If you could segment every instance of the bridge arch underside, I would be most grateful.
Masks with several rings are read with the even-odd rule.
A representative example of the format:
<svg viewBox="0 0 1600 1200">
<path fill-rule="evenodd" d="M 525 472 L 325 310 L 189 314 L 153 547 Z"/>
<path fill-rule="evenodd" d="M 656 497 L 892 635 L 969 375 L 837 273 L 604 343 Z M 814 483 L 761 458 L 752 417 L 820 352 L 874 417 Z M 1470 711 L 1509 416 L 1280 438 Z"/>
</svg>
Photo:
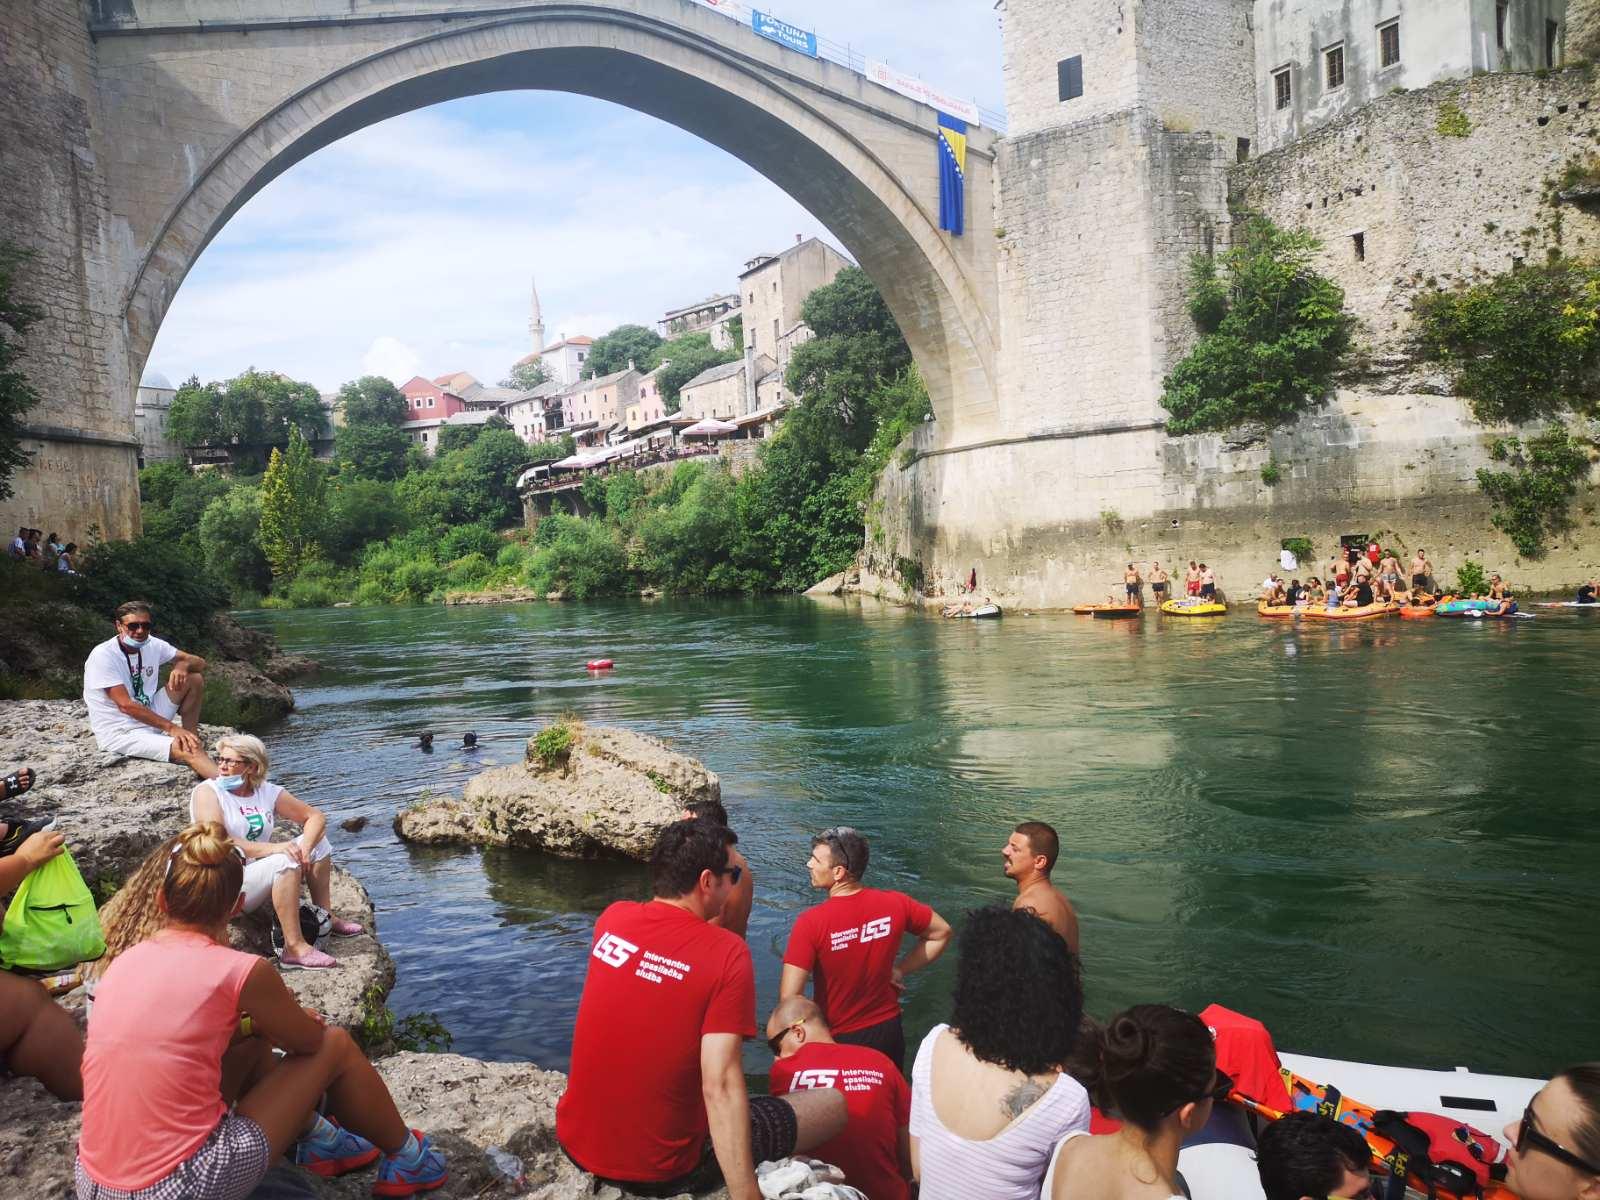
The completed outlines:
<svg viewBox="0 0 1600 1200">
<path fill-rule="evenodd" d="M 430 34 L 355 62 L 286 98 L 216 155 L 169 212 L 133 282 L 126 307 L 134 367 L 141 369 L 177 288 L 206 245 L 238 209 L 275 177 L 327 144 L 385 119 L 448 100 L 505 90 L 559 90 L 611 101 L 669 122 L 731 153 L 781 188 L 828 227 L 877 284 L 906 336 L 948 437 L 958 420 L 981 425 L 995 409 L 995 336 L 982 295 L 936 226 L 936 218 L 864 139 L 812 99 L 707 44 L 618 15 L 618 23 L 533 17 Z M 929 177 L 937 185 L 931 123 L 921 143 Z M 903 140 L 918 135 L 890 127 Z"/>
</svg>

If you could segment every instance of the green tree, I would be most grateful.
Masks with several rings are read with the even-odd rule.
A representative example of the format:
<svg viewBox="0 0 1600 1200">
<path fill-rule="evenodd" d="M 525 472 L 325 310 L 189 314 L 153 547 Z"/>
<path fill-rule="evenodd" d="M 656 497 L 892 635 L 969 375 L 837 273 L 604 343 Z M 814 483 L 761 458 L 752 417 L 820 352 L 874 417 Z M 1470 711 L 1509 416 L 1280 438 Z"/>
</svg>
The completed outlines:
<svg viewBox="0 0 1600 1200">
<path fill-rule="evenodd" d="M 1353 321 L 1345 311 L 1343 289 L 1311 268 L 1320 243 L 1305 231 L 1283 231 L 1263 217 L 1246 220 L 1235 245 L 1221 256 L 1221 272 L 1215 259 L 1200 254 L 1192 261 L 1189 309 L 1202 334 L 1192 352 L 1177 364 L 1165 381 L 1162 404 L 1171 414 L 1166 427 L 1172 435 L 1224 430 L 1255 421 L 1271 427 L 1287 423 L 1323 399 L 1350 341 Z"/>
<path fill-rule="evenodd" d="M 329 520 L 323 535 L 323 546 L 333 560 L 342 565 L 353 563 L 367 546 L 404 533 L 409 527 L 409 516 L 397 499 L 395 484 L 370 478 L 347 477 L 342 474 L 329 488 Z"/>
<path fill-rule="evenodd" d="M 368 375 L 342 385 L 339 391 L 339 401 L 347 425 L 375 425 L 398 426 L 406 420 L 408 410 L 406 396 L 385 377 Z"/>
<path fill-rule="evenodd" d="M 1563 259 L 1502 274 L 1470 288 L 1419 295 L 1414 307 L 1418 345 L 1425 356 L 1448 365 L 1456 392 L 1467 399 L 1476 417 L 1484 423 L 1519 422 L 1554 416 L 1566 408 L 1585 414 L 1600 411 L 1600 266 Z"/>
<path fill-rule="evenodd" d="M 911 368 L 910 349 L 876 287 L 860 268 L 844 269 L 831 283 L 812 292 L 802 305 L 802 317 L 816 336 L 792 354 L 786 380 L 790 393 L 802 396 L 808 424 L 821 434 L 830 431 L 843 444 L 856 451 L 864 450 L 876 432 L 877 418 L 872 401 L 882 388 Z"/>
<path fill-rule="evenodd" d="M 663 339 L 655 332 L 637 324 L 628 324 L 617 327 L 594 341 L 585 365 L 583 378 L 599 378 L 625 369 L 631 361 L 641 371 L 652 370 L 658 361 L 657 353 L 664 344 Z"/>
<path fill-rule="evenodd" d="M 202 385 L 196 376 L 191 376 L 177 391 L 169 407 L 167 428 L 169 436 L 178 444 L 189 448 L 220 445 L 225 442 L 221 419 L 221 386 L 215 383 Z"/>
<path fill-rule="evenodd" d="M 1545 554 L 1547 538 L 1573 528 L 1569 505 L 1590 467 L 1582 446 L 1561 425 L 1552 425 L 1525 443 L 1516 438 L 1497 439 L 1491 448 L 1490 457 L 1511 467 L 1505 471 L 1477 470 L 1479 489 L 1495 503 L 1491 523 L 1509 536 L 1521 556 L 1535 559 Z"/>
<path fill-rule="evenodd" d="M 656 365 L 667 364 L 657 378 L 667 413 L 675 413 L 680 408 L 680 387 L 702 372 L 712 367 L 737 361 L 740 355 L 733 351 L 720 351 L 714 348 L 707 333 L 702 332 L 683 335 L 660 346 Z"/>
<path fill-rule="evenodd" d="M 250 369 L 223 383 L 201 384 L 193 377 L 178 390 L 169 411 L 168 429 L 173 439 L 186 446 L 232 447 L 245 456 L 288 443 L 291 429 L 312 440 L 326 430 L 327 420 L 318 392 L 311 384 L 299 383 L 278 374 Z"/>
<path fill-rule="evenodd" d="M 506 377 L 500 381 L 499 387 L 512 388 L 522 391 L 530 391 L 549 380 L 549 372 L 541 361 L 536 359 L 531 361 L 525 360 L 514 365 Z"/>
<path fill-rule="evenodd" d="M 326 518 L 326 482 L 321 465 L 313 458 L 310 446 L 297 428 L 291 428 L 287 449 L 273 448 L 268 468 L 262 484 L 260 503 L 260 544 L 276 579 L 291 582 L 299 571 L 320 554 L 319 540 Z"/>
<path fill-rule="evenodd" d="M 236 486 L 208 504 L 199 522 L 198 538 L 208 569 L 237 597 L 244 592 L 265 593 L 271 588 L 272 570 L 260 546 L 261 492 L 256 486 Z"/>
<path fill-rule="evenodd" d="M 413 445 L 410 435 L 397 426 L 375 423 L 346 424 L 335 431 L 335 457 L 342 469 L 347 465 L 351 473 L 361 478 L 390 481 L 397 479 L 407 470 L 409 452 Z"/>
<path fill-rule="evenodd" d="M 727 323 L 727 328 L 731 341 L 731 346 L 734 352 L 742 356 L 745 348 L 745 339 L 743 318 L 742 314 L 736 314 Z"/>
<path fill-rule="evenodd" d="M 190 471 L 182 462 L 157 463 L 140 472 L 143 534 L 154 541 L 177 547 L 186 557 L 203 558 L 199 534 L 202 517 L 209 505 L 227 493 L 232 485 L 229 479 L 215 470 Z"/>
<path fill-rule="evenodd" d="M 493 414 L 487 421 L 480 425 L 444 425 L 438 431 L 437 452 L 442 453 L 465 448 L 474 444 L 483 432 L 493 429 L 510 430 L 510 424 L 498 414 Z"/>
<path fill-rule="evenodd" d="M 22 342 L 29 328 L 44 315 L 41 309 L 18 296 L 17 273 L 30 254 L 10 242 L 0 241 L 0 499 L 8 499 L 13 493 L 11 475 L 31 461 L 31 454 L 21 448 L 22 416 L 38 402 L 38 395 L 17 365 L 22 352 Z"/>
</svg>

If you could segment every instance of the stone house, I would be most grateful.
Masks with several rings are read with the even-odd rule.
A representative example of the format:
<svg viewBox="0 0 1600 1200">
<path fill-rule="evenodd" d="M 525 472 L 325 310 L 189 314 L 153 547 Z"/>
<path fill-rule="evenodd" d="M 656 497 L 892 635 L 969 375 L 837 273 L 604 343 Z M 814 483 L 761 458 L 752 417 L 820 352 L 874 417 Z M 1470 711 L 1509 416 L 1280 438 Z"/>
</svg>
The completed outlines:
<svg viewBox="0 0 1600 1200">
<path fill-rule="evenodd" d="M 662 420 L 667 416 L 665 400 L 660 391 L 660 375 L 668 364 L 664 363 L 638 378 L 637 398 L 629 400 L 625 408 L 625 418 L 627 429 L 632 432 Z"/>
<path fill-rule="evenodd" d="M 547 381 L 530 391 L 514 393 L 511 398 L 500 405 L 499 411 L 523 440 L 529 444 L 537 444 L 560 437 L 564 423 L 564 414 L 560 399 L 564 388 L 554 381 Z"/>
<path fill-rule="evenodd" d="M 738 292 L 710 297 L 694 304 L 667 312 L 657 324 L 660 335 L 668 340 L 696 332 L 708 332 L 714 348 L 725 349 L 732 345 L 732 336 L 728 325 L 741 314 L 741 296 Z"/>
<path fill-rule="evenodd" d="M 595 422 L 602 431 L 625 420 L 625 410 L 628 403 L 636 398 L 639 388 L 639 372 L 631 366 L 602 378 L 580 381 L 568 387 L 561 396 L 567 425 Z"/>
<path fill-rule="evenodd" d="M 184 448 L 173 441 L 167 431 L 169 412 L 176 390 L 164 374 L 152 371 L 146 373 L 137 389 L 135 405 L 135 425 L 139 446 L 137 465 L 141 469 L 155 462 L 184 459 Z"/>
<path fill-rule="evenodd" d="M 749 262 L 739 278 L 746 349 L 770 358 L 779 371 L 787 371 L 790 352 L 812 335 L 802 322 L 801 310 L 806 298 L 816 289 L 827 284 L 852 263 L 828 245 L 815 238 L 800 241 L 779 255 L 761 255 Z"/>
<path fill-rule="evenodd" d="M 680 415 L 700 420 L 711 418 L 728 421 L 755 410 L 755 389 L 750 385 L 747 364 L 753 357 L 757 379 L 763 379 L 775 373 L 775 363 L 765 354 L 752 356 L 747 352 L 746 359 L 709 368 L 693 378 L 680 389 Z"/>
</svg>

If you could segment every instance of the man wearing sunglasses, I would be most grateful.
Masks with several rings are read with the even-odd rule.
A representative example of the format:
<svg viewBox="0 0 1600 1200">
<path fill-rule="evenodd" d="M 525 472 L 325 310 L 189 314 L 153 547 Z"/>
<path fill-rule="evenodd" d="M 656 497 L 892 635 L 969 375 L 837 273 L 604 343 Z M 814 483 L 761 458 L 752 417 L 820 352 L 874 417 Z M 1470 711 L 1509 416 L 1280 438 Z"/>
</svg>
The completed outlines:
<svg viewBox="0 0 1600 1200">
<path fill-rule="evenodd" d="M 94 647 L 85 663 L 83 697 L 97 744 L 104 751 L 121 756 L 185 763 L 202 779 L 216 778 L 218 770 L 196 735 L 203 697 L 205 660 L 152 635 L 153 622 L 148 604 L 134 600 L 119 606 L 115 613 L 116 636 Z M 160 682 L 161 667 L 172 664 L 164 686 Z"/>
<path fill-rule="evenodd" d="M 949 943 L 952 927 L 931 908 L 900 892 L 865 888 L 861 882 L 869 861 L 868 841 L 854 829 L 841 825 L 812 838 L 812 854 L 806 863 L 812 887 L 826 890 L 829 898 L 799 915 L 786 946 L 780 985 L 780 999 L 801 995 L 813 972 L 816 977 L 814 997 L 837 1041 L 879 1049 L 904 1073 L 905 1044 L 899 1005 L 904 976 L 937 960 Z M 920 941 L 896 963 L 902 937 L 909 932 Z"/>
<path fill-rule="evenodd" d="M 911 1087 L 885 1055 L 869 1047 L 837 1044 L 816 1004 L 802 995 L 780 1001 L 766 1027 L 768 1047 L 776 1057 L 769 1076 L 770 1095 L 779 1096 L 812 1089 L 834 1089 L 844 1094 L 849 1120 L 844 1131 L 815 1149 L 814 1156 L 841 1168 L 848 1182 L 873 1200 L 908 1200 L 911 1171 L 909 1123 Z"/>
<path fill-rule="evenodd" d="M 1351 1127 L 1325 1116 L 1303 1112 L 1290 1114 L 1265 1126 L 1258 1139 L 1256 1152 L 1259 1175 L 1266 1200 L 1358 1200 L 1383 1196 L 1382 1183 L 1370 1177 L 1371 1150 L 1363 1136 Z"/>
<path fill-rule="evenodd" d="M 729 860 L 730 831 L 703 819 L 673 822 L 660 833 L 650 859 L 654 896 L 649 902 L 617 901 L 597 921 L 573 1037 L 569 1084 L 557 1106 L 556 1133 L 563 1150 L 577 1165 L 634 1196 L 671 1196 L 714 1189 L 725 1181 L 731 1200 L 760 1200 L 754 1164 L 812 1149 L 843 1130 L 847 1112 L 842 1094 L 820 1089 L 782 1098 L 748 1096 L 742 1066 L 742 1039 L 756 1035 L 754 974 L 750 951 L 744 940 L 707 922 L 722 910 L 744 872 Z"/>
</svg>

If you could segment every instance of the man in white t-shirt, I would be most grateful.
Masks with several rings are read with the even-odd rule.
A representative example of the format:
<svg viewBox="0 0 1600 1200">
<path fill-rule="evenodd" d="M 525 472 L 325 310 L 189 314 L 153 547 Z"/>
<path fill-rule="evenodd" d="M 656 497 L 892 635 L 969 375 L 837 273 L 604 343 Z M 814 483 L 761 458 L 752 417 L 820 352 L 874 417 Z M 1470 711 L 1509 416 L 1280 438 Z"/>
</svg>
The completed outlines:
<svg viewBox="0 0 1600 1200">
<path fill-rule="evenodd" d="M 27 555 L 26 541 L 29 530 L 25 527 L 20 527 L 17 534 L 9 544 L 9 554 L 16 559 L 25 559 Z"/>
<path fill-rule="evenodd" d="M 124 756 L 185 763 L 202 779 L 214 778 L 219 772 L 196 734 L 203 697 L 205 660 L 151 635 L 152 621 L 148 604 L 132 600 L 118 607 L 115 614 L 116 636 L 94 648 L 85 663 L 83 697 L 98 746 L 107 752 Z M 164 687 L 160 681 L 161 667 L 173 663 Z"/>
</svg>

